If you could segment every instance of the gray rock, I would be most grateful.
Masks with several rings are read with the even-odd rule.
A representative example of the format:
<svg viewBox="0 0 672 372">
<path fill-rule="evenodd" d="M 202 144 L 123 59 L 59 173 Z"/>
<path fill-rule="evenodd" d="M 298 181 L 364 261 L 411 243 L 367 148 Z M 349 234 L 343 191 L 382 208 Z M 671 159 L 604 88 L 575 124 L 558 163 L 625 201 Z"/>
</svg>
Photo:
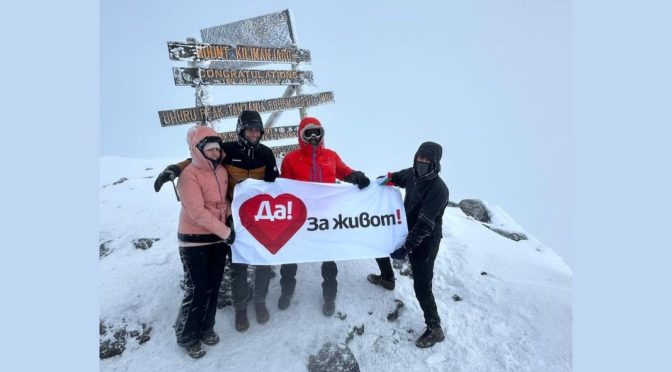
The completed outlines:
<svg viewBox="0 0 672 372">
<path fill-rule="evenodd" d="M 113 242 L 112 241 L 111 239 L 100 244 L 100 249 L 99 258 L 101 258 L 109 255 L 110 253 L 109 243 Z"/>
<path fill-rule="evenodd" d="M 345 340 L 345 341 L 346 346 L 348 343 L 354 339 L 355 335 L 359 336 L 363 335 L 365 329 L 364 324 L 359 325 L 361 326 L 353 326 L 353 328 L 348 334 Z"/>
<path fill-rule="evenodd" d="M 522 233 L 514 232 L 507 231 L 502 229 L 489 226 L 484 224 L 484 226 L 497 233 L 505 237 L 515 241 L 526 240 L 528 239 L 526 235 Z"/>
<path fill-rule="evenodd" d="M 154 242 L 161 240 L 158 238 L 139 238 L 141 239 L 136 239 L 132 241 L 132 243 L 136 249 L 140 249 L 145 250 L 151 248 Z"/>
<path fill-rule="evenodd" d="M 400 310 L 404 305 L 404 304 L 401 300 L 397 299 L 394 300 L 395 304 L 395 308 L 392 312 L 387 314 L 387 320 L 391 322 L 397 320 L 399 316 Z"/>
<path fill-rule="evenodd" d="M 337 345 L 333 343 L 329 342 L 324 344 L 317 354 L 309 357 L 307 368 L 309 372 L 359 372 L 360 370 L 358 363 L 351 351 L 345 344 L 341 344 Z"/>
<path fill-rule="evenodd" d="M 125 349 L 126 345 L 126 333 L 125 329 L 120 329 L 115 331 L 112 338 L 104 340 L 100 342 L 99 351 L 99 355 L 100 359 L 105 359 L 113 357 L 122 354 Z"/>
<path fill-rule="evenodd" d="M 401 276 L 405 276 L 412 277 L 412 272 L 410 264 L 410 263 L 407 256 L 405 259 L 401 260 L 396 259 L 392 259 L 392 264 L 393 268 L 398 270 L 398 271 Z"/>
<path fill-rule="evenodd" d="M 122 178 L 115 182 L 113 182 L 113 185 L 116 185 L 124 182 L 128 180 L 128 178 L 124 177 L 122 177 Z"/>
<path fill-rule="evenodd" d="M 481 222 L 490 223 L 491 219 L 488 211 L 484 204 L 480 200 L 476 199 L 465 199 L 459 202 L 458 207 L 462 210 L 465 215 L 470 216 L 477 220 Z"/>
<path fill-rule="evenodd" d="M 141 345 L 150 340 L 151 327 L 144 323 L 141 324 L 141 329 L 132 329 L 129 331 L 125 322 L 118 326 L 106 324 L 101 320 L 99 323 L 99 332 L 100 338 L 99 355 L 100 359 L 110 358 L 122 354 L 125 350 L 128 338 L 135 338 L 138 342 Z M 112 332 L 112 336 L 108 338 L 108 331 Z"/>
</svg>

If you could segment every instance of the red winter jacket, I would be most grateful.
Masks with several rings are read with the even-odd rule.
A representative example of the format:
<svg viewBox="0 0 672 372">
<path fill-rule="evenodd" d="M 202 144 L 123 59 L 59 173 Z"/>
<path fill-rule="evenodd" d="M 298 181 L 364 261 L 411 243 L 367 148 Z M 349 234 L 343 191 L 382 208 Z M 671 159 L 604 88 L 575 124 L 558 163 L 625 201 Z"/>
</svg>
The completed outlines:
<svg viewBox="0 0 672 372">
<path fill-rule="evenodd" d="M 306 117 L 300 121 L 298 137 L 299 148 L 288 153 L 282 161 L 280 177 L 294 180 L 318 182 L 329 183 L 335 183 L 336 179 L 342 180 L 354 171 L 344 163 L 340 158 L 337 153 L 331 150 L 324 148 L 324 127 L 322 138 L 318 146 L 313 146 L 303 140 L 302 136 L 303 130 L 307 127 L 322 127 L 318 119 L 311 117 Z"/>
<path fill-rule="evenodd" d="M 190 129 L 187 135 L 192 161 L 181 173 L 177 185 L 181 198 L 182 209 L 181 207 L 178 229 L 178 238 L 181 242 L 190 243 L 213 243 L 228 238 L 231 230 L 224 224 L 229 213 L 229 203 L 226 198 L 228 179 L 228 174 L 224 166 L 218 161 L 215 165 L 203 155 L 196 145 L 199 141 L 208 136 L 218 136 L 214 130 L 206 126 L 197 126 Z"/>
</svg>

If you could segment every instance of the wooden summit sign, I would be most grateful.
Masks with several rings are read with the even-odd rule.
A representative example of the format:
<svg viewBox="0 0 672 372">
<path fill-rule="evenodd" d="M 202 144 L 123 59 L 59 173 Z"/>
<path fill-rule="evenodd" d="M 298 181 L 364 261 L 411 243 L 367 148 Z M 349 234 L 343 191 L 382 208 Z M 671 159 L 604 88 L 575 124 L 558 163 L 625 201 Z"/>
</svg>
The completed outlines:
<svg viewBox="0 0 672 372">
<path fill-rule="evenodd" d="M 283 157 L 289 152 L 298 148 L 298 144 L 292 144 L 294 145 L 289 145 L 281 146 L 271 147 L 272 152 L 274 153 L 275 157 Z"/>
<path fill-rule="evenodd" d="M 202 121 L 206 118 L 206 110 L 208 120 L 214 120 L 232 117 L 236 117 L 244 110 L 252 110 L 260 112 L 271 112 L 287 110 L 298 108 L 315 106 L 334 102 L 334 96 L 332 91 L 313 94 L 309 94 L 263 100 L 227 104 L 202 107 L 196 107 L 172 110 L 164 110 L 158 112 L 162 126 L 170 126 Z"/>
<path fill-rule="evenodd" d="M 180 86 L 194 86 L 199 84 L 208 85 L 313 85 L 313 76 L 312 71 L 288 70 L 250 70 L 228 69 L 207 69 L 191 68 L 173 67 L 173 72 L 175 85 Z"/>
<path fill-rule="evenodd" d="M 220 44 L 192 43 L 169 41 L 168 46 L 170 60 L 181 61 L 203 61 L 207 60 L 242 61 L 268 62 L 281 63 L 290 63 L 295 64 L 301 62 L 310 63 L 311 59 L 309 50 L 294 48 L 279 48 L 241 45 L 234 46 L 230 45 Z"/>
<path fill-rule="evenodd" d="M 289 138 L 298 137 L 298 125 L 294 126 L 288 126 L 265 128 L 264 130 L 264 134 L 261 141 L 266 141 L 284 139 Z M 237 136 L 237 132 L 234 131 L 230 132 L 223 132 L 218 134 L 224 142 L 236 141 L 238 137 Z"/>
<path fill-rule="evenodd" d="M 237 21 L 221 25 L 206 28 L 200 30 L 202 42 L 210 44 L 243 45 L 252 45 L 261 47 L 284 48 L 295 47 L 297 43 L 294 35 L 292 18 L 288 9 L 282 11 Z M 208 67 L 210 68 L 229 69 L 249 68 L 266 62 L 225 61 L 212 61 Z"/>
</svg>

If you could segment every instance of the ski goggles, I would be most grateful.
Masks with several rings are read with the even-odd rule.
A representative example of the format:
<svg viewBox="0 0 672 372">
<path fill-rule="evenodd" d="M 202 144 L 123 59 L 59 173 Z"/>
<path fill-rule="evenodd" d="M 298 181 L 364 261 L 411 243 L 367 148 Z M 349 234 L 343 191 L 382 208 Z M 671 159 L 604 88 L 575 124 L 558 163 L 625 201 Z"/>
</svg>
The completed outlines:
<svg viewBox="0 0 672 372">
<path fill-rule="evenodd" d="M 314 137 L 318 138 L 322 136 L 323 132 L 321 128 L 308 128 L 310 129 L 305 129 L 302 134 L 302 137 L 307 140 Z"/>
</svg>

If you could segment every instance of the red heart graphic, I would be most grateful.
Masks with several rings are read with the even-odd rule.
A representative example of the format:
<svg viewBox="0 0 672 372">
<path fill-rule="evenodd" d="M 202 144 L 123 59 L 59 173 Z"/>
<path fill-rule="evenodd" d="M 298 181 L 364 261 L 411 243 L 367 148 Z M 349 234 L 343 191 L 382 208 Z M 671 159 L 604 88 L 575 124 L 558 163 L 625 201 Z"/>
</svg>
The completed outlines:
<svg viewBox="0 0 672 372">
<path fill-rule="evenodd" d="M 242 224 L 253 236 L 258 241 L 271 253 L 275 255 L 299 229 L 305 223 L 307 216 L 307 212 L 305 204 L 298 198 L 291 194 L 285 193 L 274 198 L 268 194 L 261 194 L 247 200 L 242 204 L 239 210 L 240 217 Z"/>
</svg>

